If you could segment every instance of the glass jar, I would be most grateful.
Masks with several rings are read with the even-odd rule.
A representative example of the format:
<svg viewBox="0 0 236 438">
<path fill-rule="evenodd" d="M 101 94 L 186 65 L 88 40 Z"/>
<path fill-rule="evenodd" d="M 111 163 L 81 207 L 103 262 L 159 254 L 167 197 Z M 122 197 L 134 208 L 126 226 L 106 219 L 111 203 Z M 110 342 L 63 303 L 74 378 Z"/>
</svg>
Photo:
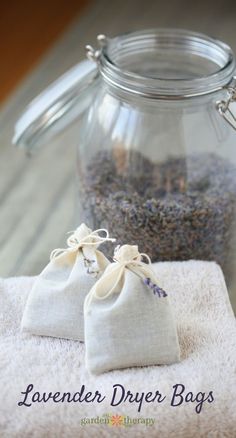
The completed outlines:
<svg viewBox="0 0 236 438">
<path fill-rule="evenodd" d="M 108 228 L 119 244 L 126 243 L 139 245 L 140 251 L 145 252 L 155 261 L 199 259 L 217 261 L 221 266 L 232 291 L 236 294 L 236 213 L 236 139 L 234 110 L 236 93 L 234 76 L 235 59 L 231 50 L 226 44 L 201 34 L 182 30 L 158 29 L 130 33 L 110 39 L 102 35 L 98 36 L 98 49 L 87 46 L 88 61 L 81 63 L 60 79 L 31 104 L 16 126 L 14 142 L 30 149 L 44 142 L 76 120 L 80 123 L 78 142 L 78 173 L 79 207 L 78 222 L 84 221 L 94 229 L 102 227 Z"/>
</svg>

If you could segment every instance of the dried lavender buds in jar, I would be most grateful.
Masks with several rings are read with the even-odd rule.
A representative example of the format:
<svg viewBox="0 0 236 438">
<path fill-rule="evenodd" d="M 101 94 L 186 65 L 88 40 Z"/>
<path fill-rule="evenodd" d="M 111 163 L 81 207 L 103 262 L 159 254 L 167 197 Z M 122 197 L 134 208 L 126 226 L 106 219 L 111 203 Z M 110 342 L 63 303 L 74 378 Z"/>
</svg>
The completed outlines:
<svg viewBox="0 0 236 438">
<path fill-rule="evenodd" d="M 150 255 L 152 261 L 183 260 L 193 259 L 214 260 L 219 263 L 228 275 L 226 267 L 230 265 L 235 229 L 236 177 L 236 171 L 232 164 L 224 159 L 214 154 L 193 155 L 188 157 L 170 158 L 163 162 L 155 164 L 138 152 L 133 150 L 129 153 L 121 149 L 114 152 L 103 151 L 96 154 L 84 171 L 83 184 L 81 192 L 81 198 L 86 221 L 90 223 L 94 228 L 105 227 L 110 229 L 117 239 L 117 244 L 138 244 L 142 251 Z"/>
</svg>

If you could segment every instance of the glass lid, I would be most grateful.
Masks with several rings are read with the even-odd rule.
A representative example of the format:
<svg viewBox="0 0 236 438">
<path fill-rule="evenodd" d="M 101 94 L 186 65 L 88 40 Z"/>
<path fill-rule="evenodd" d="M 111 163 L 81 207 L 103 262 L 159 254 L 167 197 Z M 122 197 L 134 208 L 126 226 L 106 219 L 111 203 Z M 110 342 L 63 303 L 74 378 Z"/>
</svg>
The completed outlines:
<svg viewBox="0 0 236 438">
<path fill-rule="evenodd" d="M 92 61 L 84 60 L 72 68 L 54 82 L 32 101 L 28 106 L 23 114 L 17 122 L 15 128 L 13 140 L 13 144 L 23 147 L 30 150 L 42 144 L 48 139 L 62 131 L 67 126 L 83 113 L 88 106 L 92 98 L 92 93 L 89 93 L 89 89 L 96 83 L 96 79 L 98 75 L 98 71 L 96 66 Z"/>
</svg>

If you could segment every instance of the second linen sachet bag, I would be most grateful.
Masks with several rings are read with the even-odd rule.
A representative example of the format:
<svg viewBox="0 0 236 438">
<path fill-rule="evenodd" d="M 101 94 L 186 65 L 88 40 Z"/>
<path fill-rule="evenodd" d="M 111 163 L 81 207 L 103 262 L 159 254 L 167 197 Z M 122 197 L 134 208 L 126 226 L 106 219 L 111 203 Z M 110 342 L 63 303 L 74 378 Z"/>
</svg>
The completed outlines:
<svg viewBox="0 0 236 438">
<path fill-rule="evenodd" d="M 106 241 L 113 241 L 116 239 L 110 239 L 107 230 L 101 230 L 93 231 L 84 224 L 81 224 L 67 240 L 68 248 L 64 249 L 57 249 L 52 252 L 50 262 L 37 278 L 28 298 L 22 320 L 21 327 L 23 331 L 27 331 L 31 334 L 56 337 L 84 341 L 84 318 L 83 311 L 84 299 L 97 280 L 102 274 L 109 263 L 108 259 L 97 249 L 100 244 Z M 98 235 L 102 231 L 106 233 L 105 238 Z"/>
<path fill-rule="evenodd" d="M 150 265 L 151 261 L 147 255 L 139 253 L 137 246 L 125 245 L 116 249 L 113 262 L 107 267 L 103 275 L 97 282 L 86 297 L 84 307 L 85 329 L 86 361 L 87 368 L 91 373 L 98 374 L 110 370 L 135 366 L 170 364 L 179 361 L 180 357 L 179 345 L 175 323 L 167 293 L 157 285 L 158 280 Z M 148 264 L 143 262 L 144 257 L 148 260 Z"/>
</svg>

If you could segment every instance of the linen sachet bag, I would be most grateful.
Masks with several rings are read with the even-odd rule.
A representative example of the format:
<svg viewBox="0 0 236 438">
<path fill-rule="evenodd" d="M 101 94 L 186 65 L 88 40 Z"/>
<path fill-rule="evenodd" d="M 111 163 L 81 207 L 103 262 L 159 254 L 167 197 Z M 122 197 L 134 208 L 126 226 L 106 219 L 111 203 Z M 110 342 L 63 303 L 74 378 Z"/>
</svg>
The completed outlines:
<svg viewBox="0 0 236 438">
<path fill-rule="evenodd" d="M 102 229 L 93 232 L 85 224 L 81 224 L 76 230 L 67 240 L 68 248 L 64 249 L 56 249 L 51 254 L 50 262 L 37 278 L 28 298 L 21 323 L 21 329 L 35 335 L 40 335 L 84 341 L 84 316 L 83 311 L 84 299 L 92 287 L 110 262 L 97 248 L 102 243 L 108 241 L 113 241 L 116 239 L 110 239 L 107 231 Z M 100 232 L 105 232 L 105 238 L 99 235 Z"/>
<path fill-rule="evenodd" d="M 86 358 L 86 366 L 90 372 L 96 374 L 115 369 L 136 366 L 171 364 L 180 360 L 180 353 L 176 327 L 167 293 L 157 285 L 159 281 L 151 268 L 151 261 L 147 255 L 139 253 L 137 246 L 125 245 L 115 249 L 114 262 L 109 265 L 102 276 L 93 287 L 85 300 L 84 307 Z M 148 263 L 142 262 L 146 258 Z"/>
</svg>

